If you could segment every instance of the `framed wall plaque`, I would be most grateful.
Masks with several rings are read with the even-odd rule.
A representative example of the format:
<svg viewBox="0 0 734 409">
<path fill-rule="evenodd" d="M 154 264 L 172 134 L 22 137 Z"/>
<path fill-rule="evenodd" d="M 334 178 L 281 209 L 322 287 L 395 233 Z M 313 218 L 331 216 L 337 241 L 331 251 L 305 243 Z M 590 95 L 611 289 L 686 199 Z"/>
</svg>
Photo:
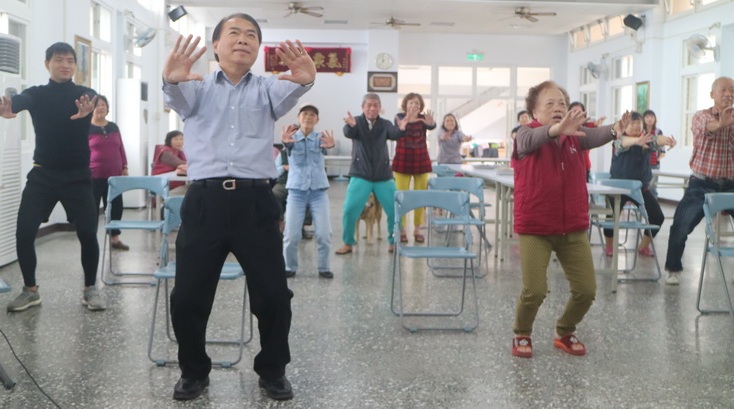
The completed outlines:
<svg viewBox="0 0 734 409">
<path fill-rule="evenodd" d="M 75 36 L 75 45 L 74 45 L 77 61 L 77 68 L 74 77 L 74 84 L 91 87 L 92 72 L 91 71 L 91 40 L 79 36 Z"/>
<path fill-rule="evenodd" d="M 645 110 L 649 109 L 650 101 L 650 82 L 648 81 L 636 83 L 636 108 L 641 115 Z"/>
<path fill-rule="evenodd" d="M 390 92 L 394 93 L 397 92 L 397 72 L 379 72 L 369 71 L 368 76 L 367 92 Z"/>
</svg>

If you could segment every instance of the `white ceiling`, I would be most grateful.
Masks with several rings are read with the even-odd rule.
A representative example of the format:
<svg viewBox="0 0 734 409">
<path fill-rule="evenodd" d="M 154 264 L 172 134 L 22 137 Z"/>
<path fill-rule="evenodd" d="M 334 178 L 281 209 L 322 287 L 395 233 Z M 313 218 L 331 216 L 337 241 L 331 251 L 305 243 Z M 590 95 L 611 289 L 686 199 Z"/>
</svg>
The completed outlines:
<svg viewBox="0 0 734 409">
<path fill-rule="evenodd" d="M 391 29 L 383 24 L 391 17 L 412 23 L 420 23 L 420 26 L 403 26 L 400 31 L 426 33 L 556 35 L 566 33 L 573 29 L 606 17 L 632 13 L 638 14 L 657 7 L 661 0 L 620 0 L 616 1 L 592 0 L 580 1 L 576 0 L 556 1 L 539 0 L 531 1 L 487 0 L 305 0 L 300 3 L 304 7 L 321 6 L 323 17 L 318 18 L 303 14 L 294 14 L 287 17 L 289 1 L 270 0 L 169 0 L 172 7 L 183 5 L 189 14 L 209 27 L 214 27 L 223 16 L 242 11 L 257 19 L 263 29 L 281 29 L 285 28 L 355 30 L 378 29 Z M 529 7 L 532 12 L 556 12 L 557 16 L 538 16 L 538 22 L 531 22 L 516 16 L 514 12 L 517 7 Z M 326 23 L 340 20 L 341 23 Z"/>
</svg>

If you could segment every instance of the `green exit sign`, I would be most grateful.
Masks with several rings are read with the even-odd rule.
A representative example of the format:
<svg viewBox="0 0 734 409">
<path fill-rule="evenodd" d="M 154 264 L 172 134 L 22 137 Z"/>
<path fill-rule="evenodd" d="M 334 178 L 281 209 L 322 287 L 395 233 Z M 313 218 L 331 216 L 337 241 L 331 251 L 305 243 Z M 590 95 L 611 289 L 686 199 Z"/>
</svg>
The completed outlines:
<svg viewBox="0 0 734 409">
<path fill-rule="evenodd" d="M 467 56 L 468 61 L 482 61 L 484 57 L 484 54 L 482 53 L 468 53 Z"/>
</svg>

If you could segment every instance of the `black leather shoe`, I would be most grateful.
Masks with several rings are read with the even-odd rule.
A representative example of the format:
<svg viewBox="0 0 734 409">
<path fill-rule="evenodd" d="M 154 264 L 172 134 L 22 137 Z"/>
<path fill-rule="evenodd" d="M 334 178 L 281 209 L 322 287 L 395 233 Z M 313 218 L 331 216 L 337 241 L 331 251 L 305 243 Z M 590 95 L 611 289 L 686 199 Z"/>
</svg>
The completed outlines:
<svg viewBox="0 0 734 409">
<path fill-rule="evenodd" d="M 178 380 L 174 388 L 173 398 L 176 400 L 189 400 L 194 399 L 200 396 L 204 390 L 209 384 L 209 376 L 202 380 L 193 380 L 181 378 Z"/>
<path fill-rule="evenodd" d="M 331 279 L 335 276 L 334 275 L 331 271 L 327 271 L 321 272 L 321 271 L 317 274 L 319 274 L 319 276 L 324 278 Z"/>
<path fill-rule="evenodd" d="M 292 271 L 286 270 L 285 272 L 286 278 L 290 278 L 295 276 L 296 275 L 296 271 Z"/>
<path fill-rule="evenodd" d="M 259 379 L 259 386 L 264 389 L 268 397 L 275 400 L 288 400 L 293 398 L 293 393 L 292 388 L 290 383 L 284 375 L 272 381 L 268 381 L 261 377 Z"/>
</svg>

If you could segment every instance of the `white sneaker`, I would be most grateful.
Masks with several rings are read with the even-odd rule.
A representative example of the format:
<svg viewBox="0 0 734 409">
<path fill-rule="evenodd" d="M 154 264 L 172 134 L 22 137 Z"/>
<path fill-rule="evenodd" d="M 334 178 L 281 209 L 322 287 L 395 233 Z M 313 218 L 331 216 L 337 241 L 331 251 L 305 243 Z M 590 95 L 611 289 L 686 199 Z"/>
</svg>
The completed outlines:
<svg viewBox="0 0 734 409">
<path fill-rule="evenodd" d="M 668 278 L 667 276 L 666 281 L 665 280 L 666 285 L 679 285 L 680 281 L 679 280 L 680 273 L 676 272 L 670 272 Z"/>
</svg>

